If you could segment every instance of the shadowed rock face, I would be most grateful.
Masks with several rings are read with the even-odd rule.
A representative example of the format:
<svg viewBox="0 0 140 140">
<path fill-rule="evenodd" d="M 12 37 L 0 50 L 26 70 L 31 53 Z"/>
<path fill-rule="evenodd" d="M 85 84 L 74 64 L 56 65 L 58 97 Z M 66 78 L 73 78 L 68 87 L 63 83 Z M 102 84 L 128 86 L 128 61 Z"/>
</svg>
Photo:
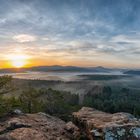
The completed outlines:
<svg viewBox="0 0 140 140">
<path fill-rule="evenodd" d="M 74 121 L 74 122 L 79 128 L 82 134 L 83 133 L 87 138 L 87 139 L 94 140 L 140 140 L 140 121 L 135 118 L 131 114 L 125 113 L 120 113 L 110 114 L 99 111 L 91 108 L 83 107 L 82 109 L 77 112 L 73 113 Z"/>
</svg>

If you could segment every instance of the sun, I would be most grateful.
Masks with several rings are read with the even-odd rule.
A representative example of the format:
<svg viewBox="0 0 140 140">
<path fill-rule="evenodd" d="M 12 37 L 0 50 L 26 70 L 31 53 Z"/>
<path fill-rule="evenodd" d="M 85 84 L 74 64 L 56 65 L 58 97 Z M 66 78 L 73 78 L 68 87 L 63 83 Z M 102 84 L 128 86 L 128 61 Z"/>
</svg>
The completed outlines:
<svg viewBox="0 0 140 140">
<path fill-rule="evenodd" d="M 12 65 L 17 68 L 19 68 L 24 67 L 25 63 L 25 61 L 23 60 L 14 60 L 13 62 L 12 60 Z"/>
<path fill-rule="evenodd" d="M 19 55 L 12 55 L 8 56 L 9 61 L 12 67 L 19 68 L 20 68 L 24 67 L 27 63 L 27 56 L 22 54 L 17 54 Z"/>
</svg>

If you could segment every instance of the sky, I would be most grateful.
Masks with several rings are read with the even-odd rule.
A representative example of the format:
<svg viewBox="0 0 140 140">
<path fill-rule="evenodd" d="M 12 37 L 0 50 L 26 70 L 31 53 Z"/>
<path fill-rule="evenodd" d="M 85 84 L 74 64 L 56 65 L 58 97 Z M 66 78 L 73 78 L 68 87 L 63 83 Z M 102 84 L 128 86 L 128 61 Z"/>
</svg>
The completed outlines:
<svg viewBox="0 0 140 140">
<path fill-rule="evenodd" d="M 24 66 L 58 65 L 88 66 L 120 67 L 127 68 L 140 68 L 140 0 L 0 0 L 0 68 L 11 67 L 24 62 Z"/>
</svg>

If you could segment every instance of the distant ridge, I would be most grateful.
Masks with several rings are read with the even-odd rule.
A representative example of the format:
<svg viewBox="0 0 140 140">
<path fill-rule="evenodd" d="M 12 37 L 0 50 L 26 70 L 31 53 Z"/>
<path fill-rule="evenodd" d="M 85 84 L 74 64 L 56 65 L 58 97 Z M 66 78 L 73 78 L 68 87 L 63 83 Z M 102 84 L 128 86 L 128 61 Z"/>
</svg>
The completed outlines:
<svg viewBox="0 0 140 140">
<path fill-rule="evenodd" d="M 125 74 L 129 74 L 136 75 L 140 75 L 140 70 L 130 70 L 123 73 Z"/>
<path fill-rule="evenodd" d="M 129 69 L 113 68 L 109 68 L 100 66 L 94 67 L 86 67 L 70 66 L 66 66 L 54 65 L 52 66 L 37 66 L 26 68 L 10 68 L 0 69 L 0 73 L 18 73 L 30 71 L 48 72 L 95 72 L 100 73 L 98 72 L 103 73 L 101 72 L 106 73 L 107 73 L 115 71 L 119 71 L 124 73 L 125 72 L 129 71 Z"/>
<path fill-rule="evenodd" d="M 4 69 L 0 69 L 0 73 L 17 73 L 26 72 L 27 70 L 27 68 L 6 68 Z"/>
<path fill-rule="evenodd" d="M 61 71 L 76 72 L 109 72 L 110 70 L 110 69 L 102 67 L 83 67 L 69 66 L 59 66 L 56 65 L 52 66 L 47 66 L 33 67 L 30 69 L 33 71 L 57 71 L 61 72 Z"/>
<path fill-rule="evenodd" d="M 103 72 L 107 73 L 112 71 L 113 70 L 109 68 L 105 68 L 101 66 L 95 67 L 85 67 L 69 66 L 64 66 L 55 65 L 51 66 L 39 66 L 28 68 L 14 68 L 0 69 L 0 73 L 13 73 L 18 72 L 16 73 L 20 72 L 33 71 L 49 72 L 52 72 L 50 71 L 55 72 Z"/>
</svg>

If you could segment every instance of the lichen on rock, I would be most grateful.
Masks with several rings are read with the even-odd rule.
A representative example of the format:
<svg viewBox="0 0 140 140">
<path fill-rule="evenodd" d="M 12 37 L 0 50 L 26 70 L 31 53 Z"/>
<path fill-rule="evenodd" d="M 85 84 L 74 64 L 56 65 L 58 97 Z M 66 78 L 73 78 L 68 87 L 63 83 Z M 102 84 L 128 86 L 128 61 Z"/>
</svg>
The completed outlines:
<svg viewBox="0 0 140 140">
<path fill-rule="evenodd" d="M 112 114 L 103 112 L 92 108 L 84 107 L 82 109 L 77 112 L 74 112 L 73 115 L 74 121 L 76 125 L 80 128 L 81 132 L 85 133 L 86 131 L 87 138 L 91 140 L 97 140 L 95 139 L 102 140 L 131 140 L 135 139 L 136 140 L 140 140 L 140 121 L 137 119 L 132 115 L 128 113 L 116 113 Z"/>
</svg>

